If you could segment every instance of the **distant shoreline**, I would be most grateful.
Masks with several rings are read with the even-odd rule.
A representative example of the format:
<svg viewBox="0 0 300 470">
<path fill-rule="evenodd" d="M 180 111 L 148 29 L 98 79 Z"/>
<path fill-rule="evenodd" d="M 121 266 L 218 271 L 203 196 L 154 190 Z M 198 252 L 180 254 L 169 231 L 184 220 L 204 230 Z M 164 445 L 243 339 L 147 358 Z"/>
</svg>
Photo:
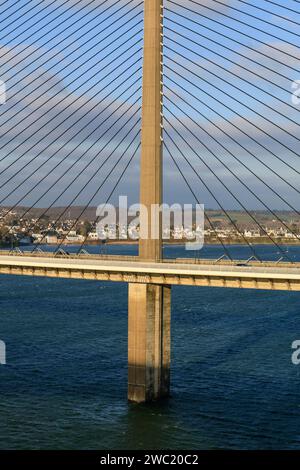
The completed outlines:
<svg viewBox="0 0 300 470">
<path fill-rule="evenodd" d="M 271 240 L 266 237 L 261 237 L 259 238 L 251 238 L 246 239 L 247 241 L 239 239 L 229 239 L 221 238 L 222 242 L 226 245 L 243 245 L 247 246 L 247 242 L 252 245 L 272 245 L 274 244 Z M 126 245 L 133 246 L 138 245 L 138 241 L 132 240 L 108 240 L 104 243 L 100 243 L 97 241 L 92 240 L 85 242 L 84 246 L 88 245 L 95 246 L 99 246 Z M 300 239 L 293 239 L 277 238 L 273 240 L 281 246 L 285 245 L 296 246 L 300 245 Z M 163 245 L 183 245 L 191 241 L 187 240 L 169 240 L 167 241 L 163 241 Z M 203 245 L 219 245 L 221 244 L 220 240 L 214 239 L 206 239 Z M 64 241 L 63 246 L 73 245 L 80 246 L 83 242 L 68 242 Z M 57 244 L 53 243 L 54 244 L 46 244 L 50 246 L 54 246 Z"/>
</svg>

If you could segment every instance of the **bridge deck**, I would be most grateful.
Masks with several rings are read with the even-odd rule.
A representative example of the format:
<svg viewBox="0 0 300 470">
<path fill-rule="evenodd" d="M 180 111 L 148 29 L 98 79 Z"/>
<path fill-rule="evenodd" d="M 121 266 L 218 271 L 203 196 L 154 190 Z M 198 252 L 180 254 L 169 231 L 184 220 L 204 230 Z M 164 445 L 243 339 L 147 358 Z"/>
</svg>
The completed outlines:
<svg viewBox="0 0 300 470">
<path fill-rule="evenodd" d="M 199 260 L 197 264 L 194 260 L 165 260 L 159 263 L 140 262 L 137 257 L 110 257 L 93 256 L 77 257 L 73 256 L 57 257 L 46 255 L 14 255 L 0 254 L 0 273 L 7 274 L 41 276 L 78 279 L 90 279 L 120 282 L 147 283 L 174 285 L 185 285 L 266 289 L 283 290 L 300 290 L 300 264 L 274 263 L 269 262 L 263 263 L 254 262 L 247 264 L 240 261 L 234 262 L 223 261 L 219 263 L 207 260 Z"/>
</svg>

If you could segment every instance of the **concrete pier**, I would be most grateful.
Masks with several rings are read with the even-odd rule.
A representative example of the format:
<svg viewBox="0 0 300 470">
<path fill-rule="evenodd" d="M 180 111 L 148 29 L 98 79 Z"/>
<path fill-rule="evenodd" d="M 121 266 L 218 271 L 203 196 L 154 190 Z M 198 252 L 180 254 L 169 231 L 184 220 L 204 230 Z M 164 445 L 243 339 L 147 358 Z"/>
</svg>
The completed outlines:
<svg viewBox="0 0 300 470">
<path fill-rule="evenodd" d="M 130 283 L 129 287 L 128 330 L 128 400 L 140 403 L 152 401 L 169 395 L 170 383 L 170 323 L 171 301 L 171 290 L 169 286 L 163 286 L 151 284 L 136 284 Z"/>
<path fill-rule="evenodd" d="M 140 194 L 140 226 L 139 259 L 158 263 L 162 257 L 162 218 L 160 213 L 152 209 L 161 205 L 162 199 L 162 105 L 163 94 L 162 83 L 162 47 L 163 38 L 162 34 L 163 0 L 144 0 L 144 38 L 142 122 L 141 143 Z M 150 284 L 129 283 L 128 308 L 128 399 L 139 403 L 155 400 L 169 395 L 170 381 L 170 326 L 171 290 L 169 286 Z"/>
<path fill-rule="evenodd" d="M 163 97 L 162 92 L 162 11 L 163 0 L 144 0 L 144 43 L 143 66 L 142 124 L 141 131 L 141 152 L 140 175 L 140 204 L 148 210 L 144 219 L 141 211 L 140 218 L 140 226 L 142 238 L 139 243 L 139 257 L 144 260 L 159 261 L 162 255 L 161 246 L 162 226 L 162 218 L 156 213 L 152 213 L 153 205 L 161 206 L 162 198 L 162 102 Z"/>
<path fill-rule="evenodd" d="M 163 0 L 144 0 L 144 41 L 142 115 L 141 143 L 140 186 L 140 226 L 139 259 L 158 263 L 162 257 L 162 217 L 157 211 L 153 213 L 153 208 L 160 206 L 162 201 L 162 91 L 162 37 Z M 169 394 L 170 355 L 170 287 L 152 284 L 129 283 L 128 312 L 128 400 L 138 402 L 145 402 L 158 399 Z"/>
</svg>

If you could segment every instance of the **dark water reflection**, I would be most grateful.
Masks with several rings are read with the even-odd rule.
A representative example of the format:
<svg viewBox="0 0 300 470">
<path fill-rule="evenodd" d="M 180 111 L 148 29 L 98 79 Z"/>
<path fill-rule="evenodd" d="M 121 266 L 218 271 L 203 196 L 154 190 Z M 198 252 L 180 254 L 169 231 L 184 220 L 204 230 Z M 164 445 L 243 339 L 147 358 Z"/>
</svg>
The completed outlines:
<svg viewBox="0 0 300 470">
<path fill-rule="evenodd" d="M 162 403 L 149 406 L 128 405 L 126 398 L 127 360 L 127 286 L 123 284 L 104 283 L 88 281 L 6 276 L 0 276 L 0 338 L 7 343 L 7 366 L 0 366 L 0 448 L 46 449 L 179 448 L 199 449 L 217 448 L 300 448 L 300 368 L 291 364 L 291 342 L 300 338 L 300 297 L 298 293 L 208 288 L 176 287 L 172 288 L 172 398 Z M 300 258 L 300 248 L 295 247 L 289 249 L 295 258 Z M 178 256 L 182 255 L 179 248 L 172 247 L 168 250 Z M 234 247 L 238 256 L 244 256 L 242 247 Z M 131 253 L 136 247 L 125 247 L 123 253 Z"/>
</svg>

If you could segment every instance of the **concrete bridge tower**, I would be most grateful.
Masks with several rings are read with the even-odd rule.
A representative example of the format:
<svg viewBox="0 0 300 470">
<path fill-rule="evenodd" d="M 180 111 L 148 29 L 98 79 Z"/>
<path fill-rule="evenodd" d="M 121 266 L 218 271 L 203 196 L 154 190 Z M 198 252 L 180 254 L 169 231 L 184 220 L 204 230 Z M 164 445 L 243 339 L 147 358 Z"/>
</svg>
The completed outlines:
<svg viewBox="0 0 300 470">
<path fill-rule="evenodd" d="M 159 262 L 162 257 L 162 216 L 153 208 L 160 206 L 162 202 L 162 122 L 163 76 L 162 72 L 163 54 L 163 0 L 144 0 L 144 43 L 141 151 L 140 180 L 140 204 L 147 209 L 146 214 L 141 210 L 140 223 L 141 238 L 139 244 L 139 259 L 149 262 Z M 129 287 L 128 310 L 128 400 L 138 402 L 145 402 L 155 400 L 169 395 L 170 370 L 170 328 L 171 292 L 170 287 L 156 284 L 138 284 L 130 283 Z"/>
</svg>

